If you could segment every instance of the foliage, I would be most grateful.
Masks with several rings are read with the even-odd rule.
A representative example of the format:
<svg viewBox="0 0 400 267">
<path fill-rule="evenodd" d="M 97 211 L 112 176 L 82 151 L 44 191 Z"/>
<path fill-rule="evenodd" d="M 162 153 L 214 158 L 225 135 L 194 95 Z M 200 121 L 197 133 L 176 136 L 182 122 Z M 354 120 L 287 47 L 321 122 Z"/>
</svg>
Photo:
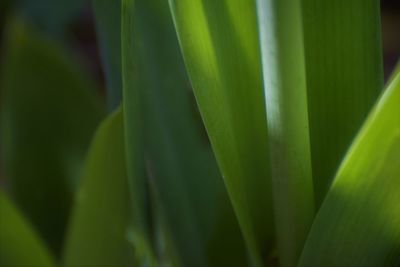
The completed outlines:
<svg viewBox="0 0 400 267">
<path fill-rule="evenodd" d="M 6 24 L 2 54 L 0 92 L 1 107 L 0 136 L 5 179 L 0 192 L 0 266 L 272 266 L 397 266 L 400 258 L 400 64 L 396 69 L 384 89 L 378 0 L 168 0 L 93 0 L 91 6 L 82 1 L 13 0 L 7 2 L 8 20 Z M 92 9 L 103 71 L 105 75 L 106 97 L 103 102 L 96 82 L 66 44 L 69 28 L 86 7 Z"/>
</svg>

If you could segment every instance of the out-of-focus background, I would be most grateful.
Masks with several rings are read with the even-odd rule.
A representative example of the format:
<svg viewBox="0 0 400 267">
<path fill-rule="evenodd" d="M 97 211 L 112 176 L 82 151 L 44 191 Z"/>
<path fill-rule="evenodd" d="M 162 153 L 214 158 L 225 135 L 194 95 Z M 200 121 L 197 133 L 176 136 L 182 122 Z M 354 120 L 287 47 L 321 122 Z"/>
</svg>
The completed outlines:
<svg viewBox="0 0 400 267">
<path fill-rule="evenodd" d="M 22 17 L 24 21 L 28 21 L 30 26 L 53 41 L 65 49 L 78 60 L 83 70 L 89 75 L 91 80 L 97 81 L 100 93 L 104 98 L 105 94 L 105 80 L 104 73 L 101 67 L 99 47 L 96 38 L 96 30 L 94 24 L 94 18 L 90 0 L 73 0 L 65 1 L 43 0 L 0 0 L 0 64 L 5 56 L 4 42 L 4 38 L 7 25 L 11 18 L 18 17 Z M 400 58 L 400 0 L 381 0 L 382 38 L 385 78 L 387 79 Z M 4 181 L 1 165 L 0 166 L 0 186 Z"/>
<path fill-rule="evenodd" d="M 383 53 L 384 51 L 385 78 L 387 78 L 400 57 L 400 0 L 382 0 L 381 3 L 382 25 Z"/>
<path fill-rule="evenodd" d="M 0 40 L 2 41 L 3 33 L 7 18 L 12 15 L 17 14 L 32 22 L 35 27 L 46 33 L 52 38 L 56 38 L 74 54 L 80 58 L 82 64 L 99 83 L 104 87 L 104 75 L 101 69 L 92 12 L 90 0 L 73 0 L 65 1 L 43 0 L 1 0 L 0 7 L 0 31 L 1 35 Z M 400 0 L 381 0 L 383 51 L 384 55 L 385 77 L 387 78 L 400 56 Z M 0 60 L 3 55 L 0 52 Z"/>
</svg>

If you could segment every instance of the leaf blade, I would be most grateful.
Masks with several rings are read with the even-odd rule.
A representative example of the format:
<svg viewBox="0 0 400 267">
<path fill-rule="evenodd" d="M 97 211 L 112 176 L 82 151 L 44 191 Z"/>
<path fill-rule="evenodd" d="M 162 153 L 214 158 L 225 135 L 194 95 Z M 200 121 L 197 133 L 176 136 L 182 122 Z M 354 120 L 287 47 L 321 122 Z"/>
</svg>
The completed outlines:
<svg viewBox="0 0 400 267">
<path fill-rule="evenodd" d="M 170 5 L 186 65 L 196 97 L 197 102 L 230 197 L 248 246 L 252 259 L 256 265 L 262 265 L 262 253 L 267 253 L 272 246 L 274 233 L 273 226 L 271 196 L 271 189 L 269 183 L 269 179 L 267 134 L 260 68 L 255 7 L 253 1 L 177 1 L 171 0 Z M 242 28 L 238 25 L 246 25 Z"/>
<path fill-rule="evenodd" d="M 5 193 L 1 189 L 0 194 L 0 266 L 36 266 L 51 267 L 55 266 L 54 260 L 42 241 L 22 215 L 18 211 L 7 197 Z"/>
<path fill-rule="evenodd" d="M 400 154 L 400 75 L 397 75 L 374 108 L 353 143 L 340 167 L 333 184 L 316 218 L 305 246 L 299 266 L 396 266 L 400 252 L 400 212 L 399 207 L 400 185 L 398 177 L 400 177 L 400 166 L 399 162 Z"/>
<path fill-rule="evenodd" d="M 260 35 L 263 65 L 264 83 L 269 138 L 275 213 L 279 259 L 282 266 L 292 266 L 296 265 L 314 216 L 314 195 L 309 134 L 306 80 L 301 11 L 301 3 L 297 0 L 257 0 L 258 7 Z"/>
<path fill-rule="evenodd" d="M 104 120 L 97 130 L 88 153 L 80 187 L 75 199 L 75 205 L 72 211 L 68 234 L 64 248 L 63 266 L 126 266 L 133 263 L 133 249 L 127 240 L 130 209 L 127 182 L 125 158 L 123 117 L 122 108 L 120 108 Z"/>
<path fill-rule="evenodd" d="M 132 80 L 132 87 L 127 90 L 136 90 L 136 97 L 141 97 L 143 125 L 147 174 L 156 204 L 160 211 L 158 215 L 164 223 L 163 228 L 167 229 L 179 265 L 188 266 L 246 266 L 247 260 L 243 247 L 242 237 L 235 218 L 228 201 L 220 175 L 207 140 L 202 134 L 202 125 L 198 117 L 197 111 L 193 105 L 192 92 L 187 79 L 174 30 L 171 16 L 167 2 L 158 0 L 135 0 L 135 7 L 124 14 L 123 21 L 133 20 L 130 27 L 125 28 L 124 34 L 136 42 L 124 46 L 123 51 L 137 68 L 130 70 L 128 79 Z M 221 220 L 226 220 L 232 226 L 220 232 L 215 231 Z M 215 247 L 219 249 L 218 253 L 214 252 Z M 225 215 L 218 215 L 219 210 Z"/>
<path fill-rule="evenodd" d="M 310 135 L 314 182 L 316 205 L 319 206 L 322 202 L 335 174 L 336 169 L 356 134 L 383 88 L 383 71 L 381 45 L 379 0 L 358 0 L 352 1 L 338 0 L 319 1 L 315 0 L 302 0 L 303 20 L 308 94 Z"/>
<path fill-rule="evenodd" d="M 70 56 L 53 43 L 31 29 L 23 22 L 16 19 L 10 22 L 7 33 L 6 56 L 3 62 L 3 73 L 1 96 L 2 101 L 1 124 L 2 138 L 5 173 L 9 179 L 11 192 L 18 206 L 43 236 L 53 250 L 59 253 L 69 212 L 70 202 L 78 180 L 78 174 L 92 134 L 103 115 L 103 108 L 91 82 L 81 73 L 85 73 Z M 49 212 L 55 215 L 48 219 Z"/>
</svg>

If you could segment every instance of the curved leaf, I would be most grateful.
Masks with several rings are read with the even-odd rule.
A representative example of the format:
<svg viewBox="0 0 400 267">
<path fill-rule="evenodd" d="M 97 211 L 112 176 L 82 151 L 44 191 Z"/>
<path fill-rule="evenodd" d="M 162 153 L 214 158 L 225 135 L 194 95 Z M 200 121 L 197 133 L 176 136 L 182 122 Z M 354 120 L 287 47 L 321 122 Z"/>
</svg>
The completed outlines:
<svg viewBox="0 0 400 267">
<path fill-rule="evenodd" d="M 231 200 L 247 243 L 252 260 L 259 267 L 262 263 L 262 257 L 272 248 L 274 232 L 267 138 L 267 126 L 263 93 L 257 30 L 256 12 L 255 5 L 252 0 L 230 0 L 226 1 L 202 0 L 170 0 L 170 4 L 187 69 L 196 97 L 197 102 Z"/>
<path fill-rule="evenodd" d="M 29 224 L 12 204 L 3 191 L 0 191 L 0 266 L 11 266 L 16 267 L 20 266 L 51 267 L 55 266 L 54 260 L 45 246 L 38 236 L 34 231 Z"/>
<path fill-rule="evenodd" d="M 142 98 L 145 135 L 145 153 L 148 176 L 159 210 L 159 218 L 163 223 L 174 249 L 177 263 L 183 266 L 245 266 L 247 259 L 241 234 L 231 207 L 210 146 L 203 130 L 200 117 L 194 103 L 192 92 L 187 79 L 167 2 L 160 0 L 135 0 L 135 8 L 124 14 L 124 21 L 130 19 L 134 21 L 131 28 L 125 28 L 124 36 L 131 35 L 134 43 L 124 48 L 130 50 L 136 67 L 129 76 L 134 84 L 131 90 L 137 90 Z M 232 225 L 223 231 L 218 228 L 223 221 Z"/>
<path fill-rule="evenodd" d="M 6 53 L 2 66 L 3 72 L 1 98 L 2 102 L 1 109 L 1 140 L 4 159 L 5 174 L 9 179 L 12 194 L 18 206 L 38 230 L 54 251 L 60 251 L 72 196 L 90 139 L 104 111 L 94 91 L 90 91 L 94 86 L 85 77 L 77 62 L 73 61 L 69 55 L 49 41 L 41 37 L 20 21 L 14 21 L 7 30 L 6 41 Z"/>
<path fill-rule="evenodd" d="M 397 76 L 383 95 L 369 116 L 343 161 L 332 186 L 316 217 L 303 252 L 299 266 L 397 266 L 400 258 L 400 136 L 400 75 Z"/>
<path fill-rule="evenodd" d="M 127 266 L 133 262 L 133 249 L 128 242 L 129 207 L 129 197 L 126 172 L 123 118 L 122 109 L 120 108 L 103 122 L 97 131 L 89 151 L 80 187 L 75 199 L 75 205 L 72 212 L 70 225 L 64 250 L 64 266 Z"/>
</svg>

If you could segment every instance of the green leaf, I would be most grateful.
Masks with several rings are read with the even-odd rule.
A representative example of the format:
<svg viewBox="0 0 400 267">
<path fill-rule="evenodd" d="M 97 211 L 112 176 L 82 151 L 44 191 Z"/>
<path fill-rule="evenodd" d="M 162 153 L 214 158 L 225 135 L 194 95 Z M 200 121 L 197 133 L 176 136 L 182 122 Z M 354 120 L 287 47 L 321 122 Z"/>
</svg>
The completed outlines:
<svg viewBox="0 0 400 267">
<path fill-rule="evenodd" d="M 123 0 L 121 8 L 121 33 L 122 73 L 124 113 L 126 152 L 128 182 L 131 196 L 133 220 L 132 228 L 134 245 L 138 256 L 138 260 L 145 261 L 150 261 L 150 264 L 155 264 L 153 237 L 150 215 L 151 213 L 150 208 L 148 186 L 145 174 L 144 147 L 144 139 L 143 100 L 141 92 L 137 86 L 136 82 L 140 77 L 137 72 L 137 67 L 135 49 L 129 49 L 137 44 L 132 31 L 136 25 L 133 16 L 131 16 L 135 9 L 134 0 Z"/>
<path fill-rule="evenodd" d="M 97 131 L 89 151 L 80 187 L 75 199 L 75 204 L 71 217 L 70 225 L 64 250 L 64 266 L 126 266 L 132 263 L 133 257 L 133 249 L 128 242 L 127 237 L 130 211 L 125 159 L 125 146 L 122 107 L 103 122 Z"/>
<path fill-rule="evenodd" d="M 302 0 L 304 27 L 309 119 L 314 182 L 314 187 L 317 207 L 321 204 L 332 181 L 336 170 L 346 151 L 383 87 L 383 73 L 381 47 L 379 0 L 324 0 Z"/>
<path fill-rule="evenodd" d="M 90 139 L 103 113 L 98 97 L 93 90 L 94 86 L 83 76 L 85 72 L 78 65 L 68 54 L 34 32 L 20 21 L 15 21 L 9 25 L 6 36 L 5 57 L 2 63 L 3 72 L 1 98 L 2 102 L 1 119 L 1 141 L 4 160 L 5 174 L 9 179 L 12 194 L 17 205 L 38 230 L 44 239 L 57 254 L 60 250 L 64 234 L 65 225 L 68 217 L 72 194 L 78 181 L 78 176 Z"/>
<path fill-rule="evenodd" d="M 307 96 L 301 11 L 301 4 L 299 0 L 258 0 L 259 24 L 262 53 L 268 127 L 269 136 L 276 223 L 277 229 L 277 240 L 281 266 L 295 266 L 300 255 L 314 216 L 314 199 L 308 123 Z"/>
<path fill-rule="evenodd" d="M 97 35 L 101 53 L 102 64 L 106 77 L 108 106 L 110 110 L 116 109 L 121 101 L 122 90 L 121 55 L 121 0 L 92 0 Z"/>
<path fill-rule="evenodd" d="M 227 1 L 201 0 L 170 0 L 170 4 L 186 65 L 194 90 L 199 108 L 228 191 L 248 246 L 251 257 L 255 265 L 260 266 L 262 262 L 262 257 L 266 255 L 272 247 L 274 234 L 271 190 L 269 170 L 269 162 L 267 140 L 267 127 L 263 92 L 257 32 L 256 10 L 252 0 L 231 0 Z"/>
<path fill-rule="evenodd" d="M 130 36 L 134 42 L 124 47 L 123 53 L 131 55 L 135 69 L 131 70 L 128 77 L 134 85 L 128 90 L 135 90 L 142 101 L 145 134 L 145 153 L 148 176 L 160 212 L 159 216 L 163 223 L 172 244 L 177 262 L 183 266 L 246 266 L 247 259 L 241 234 L 231 207 L 219 172 L 194 102 L 192 92 L 185 71 L 179 49 L 179 45 L 175 35 L 173 23 L 167 2 L 160 0 L 136 0 L 134 9 L 130 9 L 124 14 L 123 21 L 133 20 L 131 26 L 126 28 L 122 36 Z M 222 230 L 222 224 L 231 225 Z"/>
<path fill-rule="evenodd" d="M 311 230 L 300 261 L 300 266 L 397 266 L 399 262 L 400 250 L 400 162 L 400 75 L 397 75 L 368 117 L 364 125 L 350 148 L 322 205 Z"/>
<path fill-rule="evenodd" d="M 50 267 L 55 266 L 53 259 L 39 237 L 34 231 L 31 226 L 13 205 L 10 200 L 6 196 L 2 189 L 0 192 L 0 266 L 35 266 Z"/>
</svg>

